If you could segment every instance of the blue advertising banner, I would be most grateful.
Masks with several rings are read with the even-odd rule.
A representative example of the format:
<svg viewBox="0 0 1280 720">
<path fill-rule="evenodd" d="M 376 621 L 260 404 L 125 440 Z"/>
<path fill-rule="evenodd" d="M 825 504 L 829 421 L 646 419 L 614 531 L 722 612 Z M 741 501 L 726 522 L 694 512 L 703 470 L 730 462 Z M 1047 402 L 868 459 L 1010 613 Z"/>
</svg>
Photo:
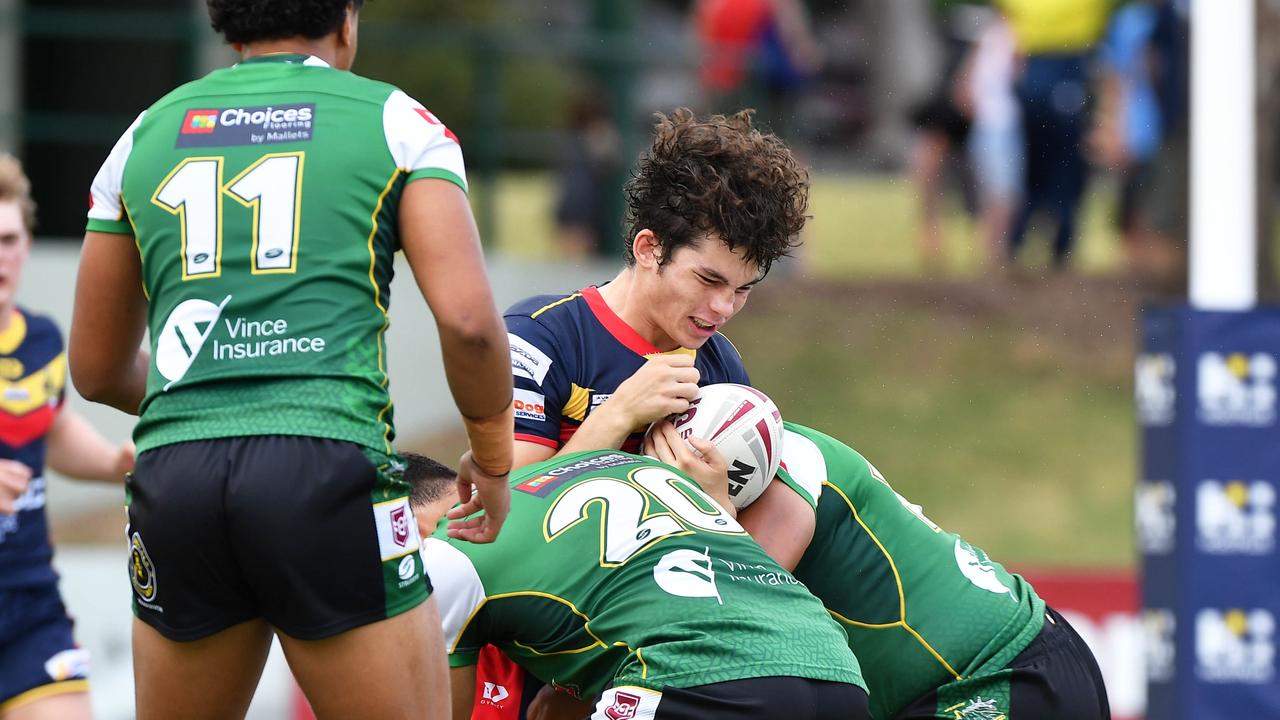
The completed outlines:
<svg viewBox="0 0 1280 720">
<path fill-rule="evenodd" d="M 1142 349 L 1135 366 L 1135 397 L 1138 422 L 1142 430 L 1142 474 L 1135 496 L 1136 533 L 1143 562 L 1142 616 L 1145 631 L 1149 718 L 1211 720 L 1280 717 L 1280 679 L 1276 672 L 1276 620 L 1280 615 L 1280 565 L 1276 544 L 1276 497 L 1280 474 L 1280 426 L 1277 422 L 1277 361 L 1280 357 L 1280 307 L 1240 312 L 1204 312 L 1182 307 L 1144 311 Z"/>
</svg>

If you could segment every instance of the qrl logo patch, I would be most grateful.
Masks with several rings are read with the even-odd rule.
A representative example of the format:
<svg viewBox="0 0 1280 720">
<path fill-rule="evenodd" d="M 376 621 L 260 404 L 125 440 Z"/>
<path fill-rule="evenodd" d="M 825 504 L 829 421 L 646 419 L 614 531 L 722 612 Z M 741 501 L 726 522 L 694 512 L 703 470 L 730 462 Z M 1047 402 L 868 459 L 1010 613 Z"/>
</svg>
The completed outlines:
<svg viewBox="0 0 1280 720">
<path fill-rule="evenodd" d="M 390 514 L 391 525 L 393 534 L 393 539 L 396 544 L 402 547 L 406 545 L 409 535 L 407 507 L 401 506 L 393 509 Z"/>
<path fill-rule="evenodd" d="M 611 720 L 629 720 L 636 717 L 641 699 L 639 696 L 618 690 L 615 695 L 613 704 L 604 710 L 605 716 Z"/>
<path fill-rule="evenodd" d="M 374 504 L 373 509 L 382 561 L 397 560 L 407 554 L 418 550 L 420 543 L 417 526 L 412 512 L 409 507 L 408 498 L 400 498 L 395 500 Z"/>
</svg>

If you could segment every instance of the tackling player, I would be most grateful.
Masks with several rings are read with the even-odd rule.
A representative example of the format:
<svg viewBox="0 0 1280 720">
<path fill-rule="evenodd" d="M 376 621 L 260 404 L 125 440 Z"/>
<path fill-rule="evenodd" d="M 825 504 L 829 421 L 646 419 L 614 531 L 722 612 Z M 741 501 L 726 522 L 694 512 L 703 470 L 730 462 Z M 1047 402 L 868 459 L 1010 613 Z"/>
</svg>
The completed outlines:
<svg viewBox="0 0 1280 720">
<path fill-rule="evenodd" d="M 457 542 L 434 524 L 454 502 L 447 491 L 454 481 L 453 472 L 421 456 L 406 455 L 417 520 L 425 539 L 423 555 L 440 603 L 454 684 L 454 720 L 471 718 L 476 659 L 486 642 L 496 645 L 543 681 L 584 700 L 599 697 L 593 719 L 734 717 L 744 720 L 867 718 L 867 700 L 854 657 L 839 630 L 815 598 L 764 554 L 733 519 L 682 473 L 655 460 L 616 451 L 592 451 L 561 456 L 513 474 L 512 513 L 501 537 L 490 546 Z M 723 458 L 708 444 L 708 456 L 723 474 Z"/>
<path fill-rule="evenodd" d="M 794 482 L 779 487 L 803 488 L 800 492 L 769 492 L 738 514 L 741 523 L 764 548 L 817 596 L 847 632 L 849 646 L 860 660 L 869 691 L 873 718 L 902 720 L 999 718 L 1049 720 L 1100 720 L 1111 717 L 1101 674 L 1091 651 L 1060 614 L 1048 607 L 1025 580 L 1008 572 L 979 549 L 932 523 L 918 507 L 896 493 L 866 459 L 842 442 L 804 426 L 786 422 L 780 475 Z M 695 465 L 684 465 L 702 484 L 726 483 L 724 476 L 713 472 L 695 473 Z M 816 502 L 816 528 L 809 538 L 795 529 L 813 527 Z M 658 445 L 658 458 L 672 459 Z"/>
<path fill-rule="evenodd" d="M 485 510 L 455 532 L 469 540 L 492 541 L 506 515 L 512 427 L 508 346 L 493 302 L 469 205 L 461 150 L 453 134 L 423 106 L 393 86 L 352 75 L 361 0 L 207 0 L 213 27 L 243 55 L 242 62 L 175 89 L 140 115 L 119 140 L 94 181 L 71 334 L 71 374 L 84 396 L 141 416 L 134 435 L 141 455 L 130 488 L 129 523 L 135 615 L 133 642 L 139 718 L 243 716 L 276 631 L 296 677 L 319 717 L 431 718 L 443 715 L 447 688 L 437 615 L 416 553 L 418 542 L 394 438 L 384 339 L 394 253 L 403 248 L 439 328 L 447 379 L 472 443 L 461 461 L 459 515 Z M 145 328 L 150 330 L 150 352 L 137 349 Z"/>
<path fill-rule="evenodd" d="M 562 454 L 595 449 L 638 450 L 643 431 L 654 420 L 686 410 L 699 385 L 726 382 L 750 384 L 737 350 L 718 330 L 743 308 L 752 287 L 795 245 L 807 218 L 809 176 L 780 139 L 752 127 L 750 111 L 701 119 L 680 108 L 669 117 L 659 116 L 653 141 L 627 186 L 627 238 L 623 267 L 613 281 L 566 295 L 533 297 L 515 304 L 505 313 L 515 388 L 514 468 Z M 524 697 L 486 714 L 487 720 L 514 718 L 533 693 L 500 653 L 486 652 L 481 661 L 479 695 L 485 684 L 509 677 Z"/>
<path fill-rule="evenodd" d="M 57 585 L 47 524 L 44 464 L 70 478 L 121 483 L 134 462 L 132 443 L 113 447 L 79 416 L 64 406 L 66 362 L 61 334 L 51 320 L 16 305 L 17 288 L 31 249 L 35 212 L 29 182 L 16 158 L 0 153 L 0 720 L 82 720 L 92 716 L 88 691 L 89 655 L 77 645 Z"/>
</svg>

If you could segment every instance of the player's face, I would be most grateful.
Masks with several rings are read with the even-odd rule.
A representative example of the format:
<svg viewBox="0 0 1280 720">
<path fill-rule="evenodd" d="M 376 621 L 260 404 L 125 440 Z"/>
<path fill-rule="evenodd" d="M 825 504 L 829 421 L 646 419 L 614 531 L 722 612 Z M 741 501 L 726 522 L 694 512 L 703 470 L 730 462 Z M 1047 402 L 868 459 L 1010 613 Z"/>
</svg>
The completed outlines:
<svg viewBox="0 0 1280 720">
<path fill-rule="evenodd" d="M 744 260 L 740 253 L 732 250 L 716 236 L 710 236 L 690 245 L 676 250 L 668 261 L 655 269 L 651 277 L 651 292 L 647 293 L 648 323 L 656 338 L 650 338 L 658 348 L 665 351 L 676 347 L 699 348 L 742 309 L 753 286 L 761 279 L 759 267 Z"/>
<path fill-rule="evenodd" d="M 30 237 L 23 221 L 21 208 L 17 202 L 0 202 L 0 308 L 14 303 L 18 284 L 30 250 Z"/>
</svg>

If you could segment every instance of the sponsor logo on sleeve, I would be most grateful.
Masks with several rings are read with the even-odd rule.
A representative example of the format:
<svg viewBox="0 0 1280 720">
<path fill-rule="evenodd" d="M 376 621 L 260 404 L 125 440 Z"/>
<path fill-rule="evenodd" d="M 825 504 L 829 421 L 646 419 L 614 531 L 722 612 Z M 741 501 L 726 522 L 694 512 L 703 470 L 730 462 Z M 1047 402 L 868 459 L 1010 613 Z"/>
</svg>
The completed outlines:
<svg viewBox="0 0 1280 720">
<path fill-rule="evenodd" d="M 1275 512 L 1276 490 L 1272 484 L 1263 480 L 1246 481 L 1236 480 L 1222 482 L 1215 480 L 1203 480 L 1197 487 L 1196 504 L 1197 545 L 1201 551 L 1210 554 L 1264 555 L 1271 553 L 1275 546 L 1276 524 Z"/>
<path fill-rule="evenodd" d="M 415 107 L 414 109 L 417 114 L 425 120 L 428 124 L 441 127 L 445 136 L 456 144 L 460 144 L 456 135 L 441 121 L 432 113 L 424 107 Z"/>
<path fill-rule="evenodd" d="M 1250 354 L 1241 352 L 1227 353 L 1208 352 L 1201 355 L 1198 362 L 1198 379 L 1199 417 L 1203 423 L 1213 426 L 1236 426 L 1259 427 L 1273 425 L 1276 415 L 1276 361 L 1273 355 L 1261 352 Z"/>
<path fill-rule="evenodd" d="M 514 413 L 516 418 L 540 422 L 546 420 L 545 407 L 545 395 L 517 388 L 513 390 Z"/>
<path fill-rule="evenodd" d="M 1166 554 L 1172 552 L 1175 543 L 1176 517 L 1175 513 L 1176 491 L 1172 483 L 1164 480 L 1140 482 L 1136 488 L 1135 507 L 1135 517 L 1139 543 L 1141 552 L 1151 555 Z"/>
<path fill-rule="evenodd" d="M 1172 355 L 1167 353 L 1139 354 L 1135 362 L 1135 399 L 1138 418 L 1142 426 L 1166 426 L 1172 423 L 1175 417 L 1176 389 L 1175 383 L 1176 363 Z"/>
<path fill-rule="evenodd" d="M 254 145 L 294 142 L 307 142 L 313 139 L 316 110 L 314 103 L 293 103 L 295 104 L 188 110 L 184 116 L 175 142 L 177 148 Z"/>
<path fill-rule="evenodd" d="M 541 386 L 553 362 L 547 355 L 527 341 L 512 333 L 508 333 L 513 376 L 527 378 Z"/>
<path fill-rule="evenodd" d="M 1228 609 L 1206 608 L 1197 612 L 1195 632 L 1196 658 L 1196 673 L 1203 681 L 1211 683 L 1236 683 L 1259 684 L 1271 682 L 1275 673 L 1275 618 L 1267 609 Z"/>
</svg>

